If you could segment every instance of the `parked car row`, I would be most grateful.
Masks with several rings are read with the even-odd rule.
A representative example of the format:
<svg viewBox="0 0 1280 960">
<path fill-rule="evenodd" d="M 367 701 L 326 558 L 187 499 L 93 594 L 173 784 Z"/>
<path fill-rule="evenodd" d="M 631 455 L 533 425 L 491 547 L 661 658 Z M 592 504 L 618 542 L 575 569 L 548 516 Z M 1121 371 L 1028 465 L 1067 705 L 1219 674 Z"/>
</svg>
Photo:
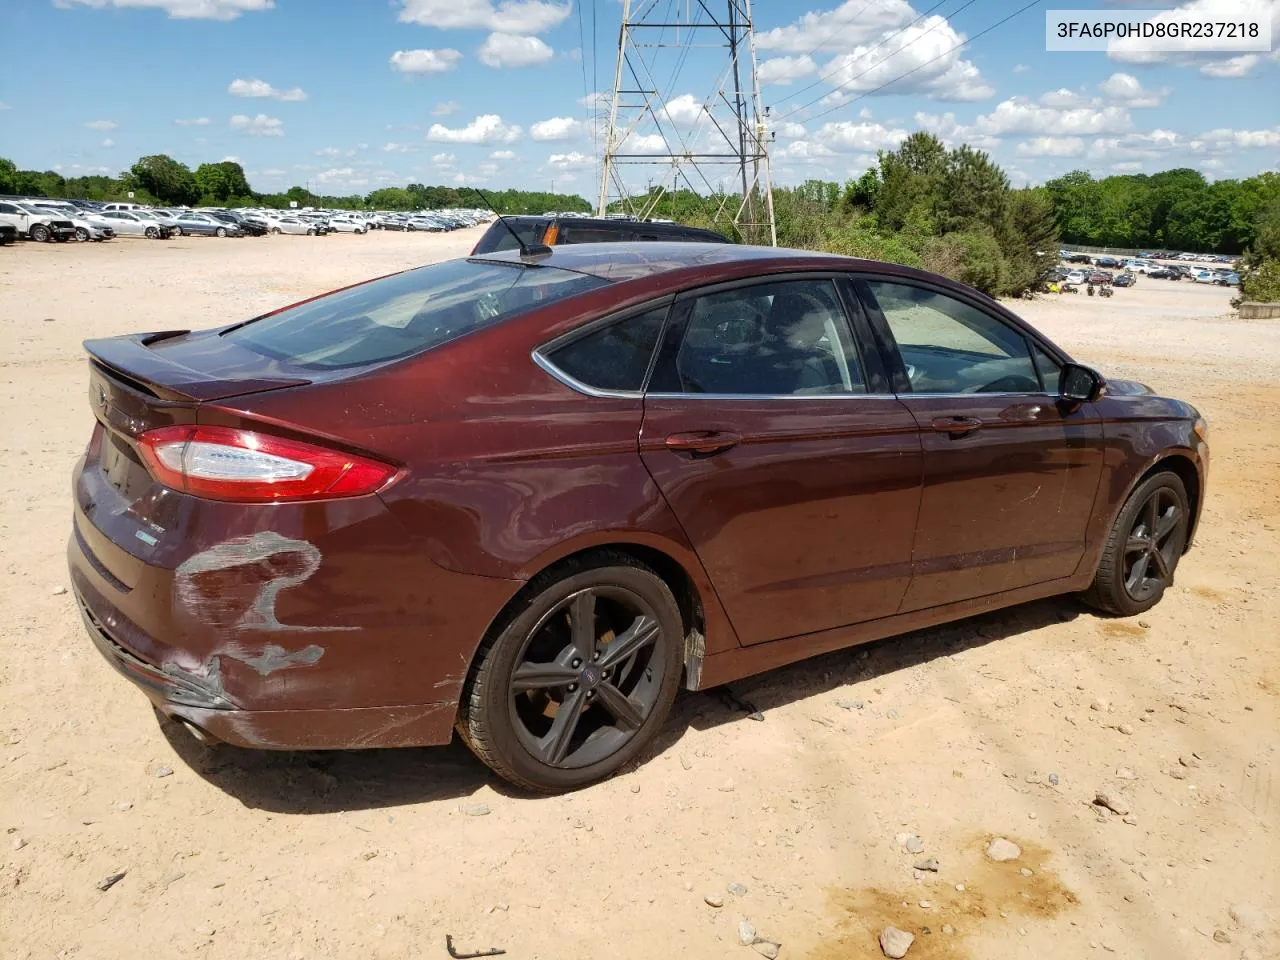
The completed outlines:
<svg viewBox="0 0 1280 960">
<path fill-rule="evenodd" d="M 1088 264 L 1105 268 L 1124 267 L 1142 263 L 1157 266 L 1150 262 L 1158 260 L 1226 264 L 1234 265 L 1238 258 L 1230 255 L 1197 254 L 1166 251 L 1141 251 L 1137 257 L 1130 257 L 1103 255 L 1095 256 L 1079 251 L 1064 250 L 1059 250 L 1059 256 L 1062 261 L 1073 264 Z"/>
<path fill-rule="evenodd" d="M 274 234 L 322 236 L 331 233 L 365 234 L 377 228 L 410 232 L 444 232 L 492 221 L 493 213 L 481 210 L 448 210 L 425 212 L 362 212 L 313 209 L 285 210 L 258 208 L 165 208 L 125 202 L 105 203 L 92 201 L 23 197 L 0 197 L 0 245 L 22 239 L 38 242 L 101 241 L 125 236 L 159 240 L 177 236 L 244 237 Z"/>
</svg>

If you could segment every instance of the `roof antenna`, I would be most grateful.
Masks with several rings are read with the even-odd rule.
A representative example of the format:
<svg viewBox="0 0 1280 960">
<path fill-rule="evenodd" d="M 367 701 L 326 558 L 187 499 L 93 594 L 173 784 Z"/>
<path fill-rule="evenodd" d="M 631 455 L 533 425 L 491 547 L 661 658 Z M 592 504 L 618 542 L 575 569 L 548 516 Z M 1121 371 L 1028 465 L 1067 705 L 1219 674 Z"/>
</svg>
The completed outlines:
<svg viewBox="0 0 1280 960">
<path fill-rule="evenodd" d="M 491 210 L 506 229 L 516 240 L 519 246 L 519 254 L 522 259 L 549 255 L 553 252 L 551 247 L 541 243 L 531 244 L 526 244 L 512 225 L 497 211 L 495 206 L 486 195 L 477 188 L 468 186 L 464 188 L 470 190 L 481 198 L 486 207 Z"/>
</svg>

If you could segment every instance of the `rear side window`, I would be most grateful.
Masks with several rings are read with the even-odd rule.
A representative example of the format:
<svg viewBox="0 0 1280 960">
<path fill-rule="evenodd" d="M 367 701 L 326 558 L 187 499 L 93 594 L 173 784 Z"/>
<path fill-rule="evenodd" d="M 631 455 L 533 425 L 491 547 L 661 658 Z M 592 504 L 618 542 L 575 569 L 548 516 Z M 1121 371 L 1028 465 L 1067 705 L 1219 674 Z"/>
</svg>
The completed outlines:
<svg viewBox="0 0 1280 960">
<path fill-rule="evenodd" d="M 560 223 L 557 240 L 557 244 L 572 244 L 627 241 L 633 238 L 632 230 L 628 227 L 595 225 L 589 226 L 580 226 L 569 223 Z"/>
<path fill-rule="evenodd" d="M 640 391 L 667 312 L 667 306 L 659 308 L 610 324 L 549 353 L 547 357 L 556 368 L 580 383 L 596 389 L 618 391 Z"/>
<path fill-rule="evenodd" d="M 512 228 L 508 230 L 501 220 L 495 220 L 475 247 L 473 254 L 477 255 L 509 250 L 518 250 L 521 242 L 526 245 L 532 245 L 540 243 L 547 221 L 515 220 L 507 217 L 506 224 Z M 520 242 L 512 234 L 512 229 L 519 238 Z"/>
<path fill-rule="evenodd" d="M 544 266 L 509 265 L 458 259 L 427 266 L 341 291 L 228 330 L 223 336 L 258 352 L 294 365 L 334 369 L 382 362 L 414 354 L 521 313 L 607 285 L 607 280 Z"/>
</svg>

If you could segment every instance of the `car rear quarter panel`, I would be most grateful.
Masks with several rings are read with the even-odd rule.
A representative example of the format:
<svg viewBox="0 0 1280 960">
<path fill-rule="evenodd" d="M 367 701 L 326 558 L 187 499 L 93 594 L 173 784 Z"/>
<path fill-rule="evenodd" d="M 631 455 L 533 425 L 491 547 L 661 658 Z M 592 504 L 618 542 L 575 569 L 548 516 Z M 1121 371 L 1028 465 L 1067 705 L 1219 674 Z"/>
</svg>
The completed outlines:
<svg viewBox="0 0 1280 960">
<path fill-rule="evenodd" d="M 223 414 L 233 423 L 240 415 L 285 423 L 322 425 L 319 432 L 338 442 L 403 464 L 401 478 L 380 494 L 422 556 L 441 569 L 484 578 L 525 581 L 567 556 L 605 545 L 631 545 L 658 550 L 680 565 L 692 583 L 702 610 L 708 651 L 737 647 L 737 640 L 695 552 L 639 456 L 638 437 L 644 409 L 640 398 L 587 397 L 560 383 L 536 365 L 530 356 L 536 347 L 598 315 L 654 299 L 666 290 L 655 281 L 633 281 L 573 300 L 571 307 L 547 308 L 441 346 L 417 358 L 396 363 L 350 381 L 254 395 Z M 483 628 L 462 639 L 468 659 L 485 632 Z"/>
</svg>

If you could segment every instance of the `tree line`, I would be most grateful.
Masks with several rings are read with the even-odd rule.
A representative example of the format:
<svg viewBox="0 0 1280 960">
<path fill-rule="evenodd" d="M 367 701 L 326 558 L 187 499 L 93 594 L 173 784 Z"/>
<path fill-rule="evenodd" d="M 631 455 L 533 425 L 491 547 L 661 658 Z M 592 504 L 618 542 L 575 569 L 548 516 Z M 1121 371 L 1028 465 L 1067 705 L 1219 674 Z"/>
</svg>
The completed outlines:
<svg viewBox="0 0 1280 960">
<path fill-rule="evenodd" d="M 21 170 L 11 161 L 0 157 L 0 194 L 103 201 L 133 201 L 155 205 L 287 208 L 292 204 L 350 210 L 391 210 L 404 211 L 485 206 L 474 189 L 411 183 L 404 187 L 380 188 L 366 195 L 329 196 L 298 185 L 276 194 L 253 191 L 239 162 L 202 163 L 194 170 L 164 154 L 143 157 L 116 177 L 101 175 L 66 178 L 56 171 Z M 509 189 L 484 192 L 500 214 L 542 213 L 549 210 L 586 212 L 592 207 L 580 196 L 538 191 Z"/>
<path fill-rule="evenodd" d="M 1055 262 L 1058 243 L 1247 254 L 1242 292 L 1246 299 L 1280 300 L 1280 175 L 1271 172 L 1240 180 L 1207 181 L 1198 171 L 1182 168 L 1154 174 L 1096 178 L 1077 170 L 1037 187 L 1013 188 L 1005 172 L 985 153 L 964 145 L 949 149 L 934 135 L 917 131 L 894 150 L 880 152 L 875 166 L 846 183 L 817 180 L 773 191 L 779 243 L 901 263 L 953 277 L 994 296 L 1017 296 L 1031 289 Z M 164 154 L 143 157 L 119 175 L 65 178 L 55 171 L 27 171 L 0 157 L 0 193 L 103 200 L 126 199 L 173 205 L 287 207 L 291 204 L 347 209 L 409 210 L 483 206 L 484 200 L 467 188 L 418 184 L 380 188 L 365 195 L 326 196 L 296 185 L 281 193 L 257 193 L 236 162 L 202 163 L 194 170 Z M 741 197 L 654 188 L 647 197 L 633 198 L 633 206 L 652 207 L 651 215 L 725 231 L 724 210 L 737 210 Z M 575 195 L 509 189 L 485 193 L 500 214 L 591 211 L 589 201 Z"/>
</svg>

